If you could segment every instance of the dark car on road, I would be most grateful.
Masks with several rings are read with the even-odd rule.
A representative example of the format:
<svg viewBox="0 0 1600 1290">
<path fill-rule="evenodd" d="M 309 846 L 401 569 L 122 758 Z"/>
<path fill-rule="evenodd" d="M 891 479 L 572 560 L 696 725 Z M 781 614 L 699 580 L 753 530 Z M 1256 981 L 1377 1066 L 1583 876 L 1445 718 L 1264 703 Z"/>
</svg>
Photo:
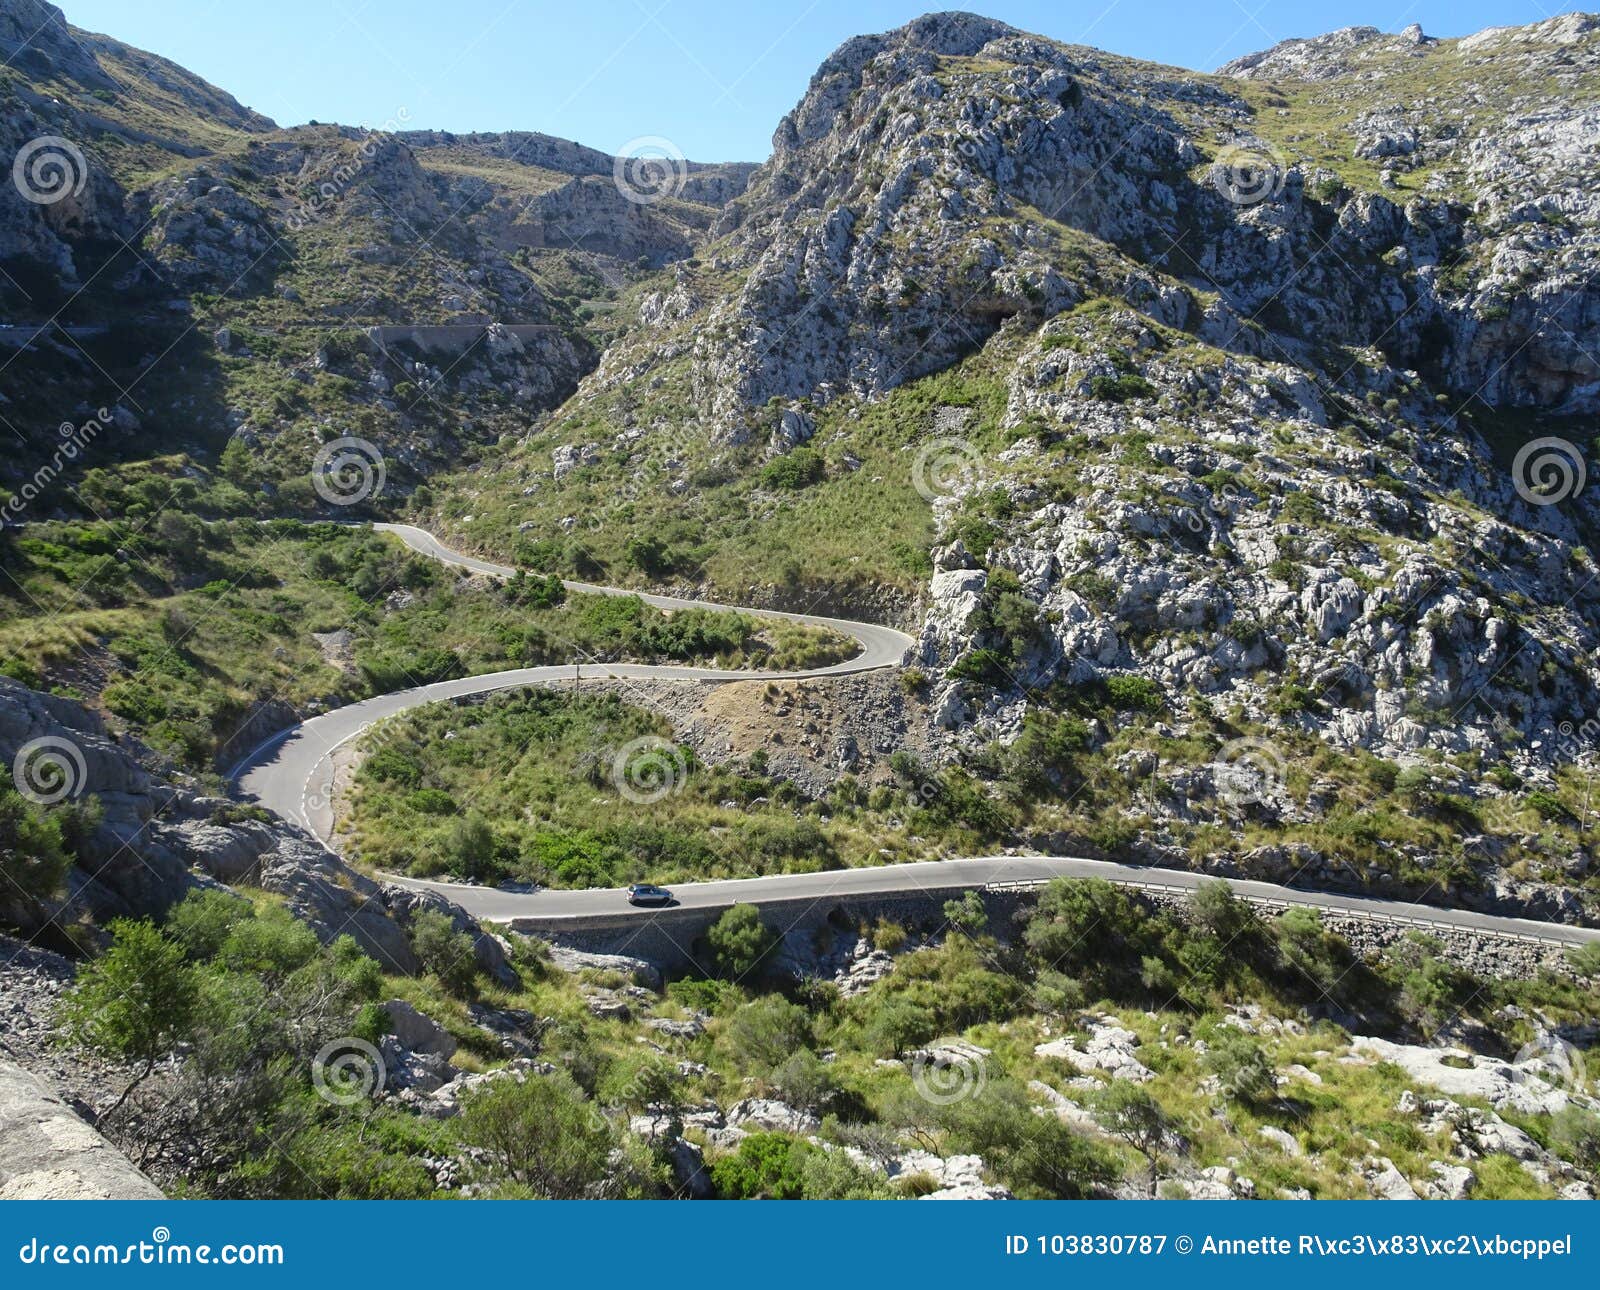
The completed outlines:
<svg viewBox="0 0 1600 1290">
<path fill-rule="evenodd" d="M 628 889 L 628 902 L 634 905 L 667 905 L 672 903 L 673 899 L 672 893 L 668 889 L 646 884 L 633 884 Z"/>
</svg>

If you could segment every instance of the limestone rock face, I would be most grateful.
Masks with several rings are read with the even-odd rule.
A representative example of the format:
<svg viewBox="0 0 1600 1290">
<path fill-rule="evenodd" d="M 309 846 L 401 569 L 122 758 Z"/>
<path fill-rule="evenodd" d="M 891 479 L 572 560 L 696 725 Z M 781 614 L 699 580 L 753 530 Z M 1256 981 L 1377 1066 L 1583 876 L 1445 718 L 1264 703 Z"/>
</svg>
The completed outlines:
<svg viewBox="0 0 1600 1290">
<path fill-rule="evenodd" d="M 776 1100 L 753 1098 L 740 1101 L 727 1111 L 727 1124 L 750 1131 L 761 1130 L 801 1134 L 814 1134 L 820 1129 L 820 1122 L 815 1115 Z"/>
<path fill-rule="evenodd" d="M 1530 1115 L 1554 1115 L 1565 1109 L 1574 1099 L 1563 1085 L 1560 1073 L 1541 1055 L 1508 1062 L 1448 1048 L 1430 1048 L 1359 1036 L 1352 1040 L 1352 1052 L 1399 1066 L 1409 1077 L 1447 1094 L 1485 1100 L 1496 1109 Z"/>
<path fill-rule="evenodd" d="M 402 1046 L 417 1053 L 435 1054 L 447 1059 L 456 1051 L 456 1042 L 445 1028 L 417 1010 L 414 1006 L 403 1000 L 390 1000 L 382 1005 L 389 1018 L 393 1038 Z"/>
<path fill-rule="evenodd" d="M 613 343 L 527 457 L 581 508 L 589 449 L 676 482 L 809 446 L 841 476 L 862 446 L 850 428 L 878 401 L 932 373 L 965 372 L 957 392 L 992 391 L 1004 407 L 981 434 L 972 405 L 920 408 L 884 487 L 918 483 L 938 529 L 913 663 L 929 675 L 928 701 L 952 752 L 1015 739 L 1038 696 L 1053 686 L 1150 685 L 1174 713 L 1194 700 L 1404 764 L 1502 758 L 1531 783 L 1597 742 L 1571 716 L 1600 708 L 1600 612 L 1583 588 L 1597 569 L 1584 534 L 1598 521 L 1585 417 L 1600 409 L 1600 163 L 1588 141 L 1600 128 L 1585 86 L 1600 74 L 1600 24 L 1583 14 L 1453 41 L 1359 27 L 1277 46 L 1204 79 L 1054 43 L 969 14 L 938 14 L 840 46 L 775 133 L 772 157 L 718 217 L 714 240 L 643 295 L 638 325 Z M 1231 809 L 1283 819 L 1295 809 L 1266 790 L 1237 807 L 1216 777 L 1160 771 L 1153 809 L 1187 823 L 1225 823 Z M 1489 443 L 1502 417 L 1548 416 L 1568 447 L 1519 467 Z M 1331 158 L 1298 153 L 1303 111 L 1332 115 Z M 993 536 L 980 553 L 962 543 L 980 517 Z"/>
</svg>

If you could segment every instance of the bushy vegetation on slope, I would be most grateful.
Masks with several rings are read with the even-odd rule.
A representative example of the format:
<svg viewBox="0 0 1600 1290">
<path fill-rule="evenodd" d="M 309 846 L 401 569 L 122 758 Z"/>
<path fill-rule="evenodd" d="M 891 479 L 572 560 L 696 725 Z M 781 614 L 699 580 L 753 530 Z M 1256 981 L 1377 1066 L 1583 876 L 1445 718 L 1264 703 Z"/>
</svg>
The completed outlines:
<svg viewBox="0 0 1600 1290">
<path fill-rule="evenodd" d="M 450 677 L 545 664 L 626 660 L 716 663 L 726 666 L 813 666 L 850 656 L 856 645 L 835 633 L 728 612 L 695 610 L 669 615 L 633 599 L 567 593 L 556 578 L 467 579 L 364 528 L 286 520 L 202 520 L 161 494 L 143 514 L 130 510 L 114 522 L 42 524 L 0 534 L 0 673 L 95 702 L 130 729 L 192 769 L 207 769 L 262 702 L 277 701 L 301 712 Z"/>
<path fill-rule="evenodd" d="M 1107 883 L 1056 881 L 1016 929 L 987 928 L 980 901 L 953 902 L 943 929 L 909 949 L 906 929 L 883 923 L 867 934 L 904 950 L 890 975 L 847 999 L 830 983 L 767 980 L 761 953 L 724 958 L 721 977 L 674 980 L 661 996 L 633 989 L 630 1008 L 591 1016 L 589 1000 L 628 985 L 615 971 L 554 972 L 530 943 L 516 954 L 523 985 L 509 990 L 444 959 L 420 979 L 384 978 L 343 939 L 326 948 L 272 907 L 213 892 L 189 897 L 164 925 L 117 924 L 110 949 L 84 971 L 61 1013 L 68 1035 L 124 1062 L 134 1089 L 102 1125 L 160 1177 L 182 1169 L 193 1195 L 408 1196 L 452 1193 L 548 1197 L 676 1194 L 668 1153 L 677 1126 L 705 1148 L 710 1182 L 724 1198 L 917 1197 L 938 1184 L 912 1167 L 888 1177 L 882 1162 L 978 1155 L 986 1181 L 1034 1198 L 1137 1194 L 1216 1166 L 1249 1178 L 1258 1195 L 1363 1196 L 1362 1167 L 1377 1154 L 1414 1180 L 1453 1155 L 1450 1127 L 1425 1127 L 1400 1099 L 1415 1084 L 1397 1067 L 1350 1053 L 1352 1032 L 1413 1040 L 1467 1033 L 1478 1050 L 1513 1052 L 1544 1026 L 1580 1022 L 1600 1005 L 1594 958 L 1530 982 L 1477 979 L 1447 964 L 1424 937 L 1401 942 L 1384 960 L 1362 961 L 1306 911 L 1266 923 L 1219 885 L 1201 890 L 1186 910 L 1157 912 Z M 524 1018 L 544 1066 L 498 1077 L 464 1094 L 459 1117 L 432 1122 L 321 1069 L 316 1054 L 327 1039 L 380 1040 L 383 996 L 397 995 L 440 1021 L 459 1043 L 456 1066 L 490 1073 L 509 1060 L 501 1039 L 477 1022 L 483 1006 Z M 810 1130 L 756 1130 L 718 1146 L 693 1123 L 694 1112 L 749 1097 L 776 1099 L 817 1126 Z M 1504 1114 L 1560 1159 L 1594 1170 L 1595 1117 L 1580 1105 L 1558 1116 Z M 1108 1026 L 1131 1032 L 1128 1053 L 1149 1075 L 1117 1078 L 1039 1046 Z M 1473 1161 L 1477 1196 L 1547 1196 L 1551 1189 L 1498 1148 Z M 736 906 L 710 938 L 726 947 L 748 939 Z M 956 1062 L 931 1075 L 927 1047 L 959 1043 Z M 643 1113 L 663 1131 L 640 1136 L 625 1126 Z"/>
</svg>

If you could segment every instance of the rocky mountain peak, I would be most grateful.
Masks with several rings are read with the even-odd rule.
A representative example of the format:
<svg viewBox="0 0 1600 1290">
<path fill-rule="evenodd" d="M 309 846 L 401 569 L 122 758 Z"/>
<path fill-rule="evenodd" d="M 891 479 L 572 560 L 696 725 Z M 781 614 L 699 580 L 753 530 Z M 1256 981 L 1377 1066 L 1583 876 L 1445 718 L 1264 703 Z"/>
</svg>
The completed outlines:
<svg viewBox="0 0 1600 1290">
<path fill-rule="evenodd" d="M 1388 36 L 1375 26 L 1348 26 L 1313 38 L 1292 38 L 1281 41 L 1266 50 L 1250 54 L 1224 64 L 1218 70 L 1218 75 L 1265 78 L 1291 77 L 1311 80 L 1326 79 L 1343 74 L 1349 69 L 1352 52 L 1365 51 L 1376 42 L 1395 42 L 1420 43 L 1423 39 L 1420 26 L 1408 27 L 1402 37 Z"/>
<path fill-rule="evenodd" d="M 251 132 L 275 129 L 272 120 L 241 105 L 235 98 L 174 63 L 107 37 L 71 27 L 60 8 L 40 0 L 0 0 L 0 60 L 27 80 L 12 87 L 25 102 L 89 129 L 129 135 L 142 142 L 172 124 L 172 99 L 211 124 Z M 41 98 L 30 83 L 50 86 L 50 94 Z M 142 107 L 125 116 L 121 109 L 139 101 Z M 189 130 L 181 127 L 173 133 L 187 143 Z"/>
<path fill-rule="evenodd" d="M 1362 72 L 1380 76 L 1391 70 L 1389 60 L 1422 54 L 1437 49 L 1467 56 L 1495 49 L 1542 47 L 1553 50 L 1584 40 L 1600 23 L 1596 15 L 1576 12 L 1522 26 L 1491 27 L 1462 38 L 1446 40 L 1426 35 L 1420 24 L 1413 23 L 1396 35 L 1368 26 L 1352 26 L 1311 38 L 1292 38 L 1220 66 L 1218 75 L 1258 80 L 1290 79 L 1314 82 L 1331 80 Z"/>
<path fill-rule="evenodd" d="M 938 57 L 972 57 L 993 41 L 1022 34 L 1004 23 L 965 11 L 930 13 L 890 32 L 855 37 L 845 42 L 818 67 L 799 106 L 782 120 L 774 136 L 774 152 L 812 142 L 831 131 L 837 117 L 868 78 L 878 85 L 900 80 L 930 68 Z"/>
<path fill-rule="evenodd" d="M 63 75 L 84 85 L 108 86 L 111 82 L 88 51 L 75 38 L 61 9 L 42 0 L 0 0 L 0 54 L 6 63 L 31 76 L 45 77 Z"/>
</svg>

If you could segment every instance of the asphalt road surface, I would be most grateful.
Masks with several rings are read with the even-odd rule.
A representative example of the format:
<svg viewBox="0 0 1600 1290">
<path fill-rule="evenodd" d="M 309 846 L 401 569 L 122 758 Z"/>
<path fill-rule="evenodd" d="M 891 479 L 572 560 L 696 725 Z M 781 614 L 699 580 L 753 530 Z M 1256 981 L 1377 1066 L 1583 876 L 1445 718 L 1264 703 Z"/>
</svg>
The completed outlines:
<svg viewBox="0 0 1600 1290">
<path fill-rule="evenodd" d="M 377 697 L 323 714 L 270 738 L 241 760 L 230 773 L 242 794 L 328 839 L 332 833 L 331 754 L 377 721 L 423 703 L 533 684 L 588 677 L 719 682 L 838 675 L 899 665 L 912 639 L 890 628 L 811 615 L 762 611 L 758 613 L 832 628 L 858 641 L 862 651 L 850 660 L 812 671 L 766 672 L 629 664 L 534 667 L 445 681 Z M 817 873 L 686 884 L 673 888 L 679 908 L 715 908 L 738 902 L 755 903 L 1034 881 L 1057 877 L 1098 877 L 1145 886 L 1191 891 L 1208 877 L 1186 871 L 1145 868 L 1083 858 L 997 855 Z M 1570 944 L 1600 941 L 1600 930 L 1489 915 L 1470 911 L 1345 894 L 1292 889 L 1265 882 L 1233 880 L 1237 894 L 1387 921 L 1398 919 L 1444 927 L 1507 933 Z M 392 877 L 404 886 L 438 891 L 477 917 L 500 922 L 518 918 L 581 920 L 630 914 L 646 919 L 654 911 L 628 906 L 623 892 L 614 889 L 517 891 Z M 413 549 L 453 566 L 508 577 L 516 570 L 451 550 L 424 530 L 409 525 L 377 524 L 373 528 L 394 534 Z M 663 609 L 731 607 L 644 594 L 642 600 Z M 635 593 L 567 581 L 571 590 L 603 594 Z"/>
<path fill-rule="evenodd" d="M 1103 878 L 1124 884 L 1189 891 L 1212 879 L 1207 874 L 1128 865 L 1075 857 L 998 855 L 990 856 L 679 885 L 672 888 L 677 908 L 720 908 L 731 904 L 826 899 L 849 894 L 908 892 L 1038 881 L 1056 877 Z M 1574 945 L 1600 941 L 1600 931 L 1362 896 L 1299 890 L 1259 881 L 1229 880 L 1236 895 L 1391 921 L 1505 933 Z M 629 913 L 647 919 L 655 910 L 628 906 L 624 892 L 601 889 L 516 891 L 410 879 L 391 879 L 409 887 L 438 891 L 478 918 L 501 923 L 519 918 L 580 921 Z"/>
</svg>

